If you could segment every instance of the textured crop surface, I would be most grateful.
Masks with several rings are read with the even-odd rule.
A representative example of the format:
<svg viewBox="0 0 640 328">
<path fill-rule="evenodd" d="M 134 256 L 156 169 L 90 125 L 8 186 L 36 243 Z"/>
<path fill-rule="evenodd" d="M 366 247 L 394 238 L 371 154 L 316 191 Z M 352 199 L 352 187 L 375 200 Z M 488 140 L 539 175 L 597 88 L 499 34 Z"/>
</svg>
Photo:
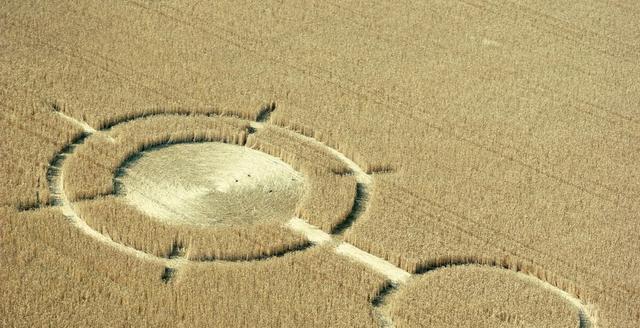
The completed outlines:
<svg viewBox="0 0 640 328">
<path fill-rule="evenodd" d="M 84 142 L 78 145 L 77 154 L 69 160 L 65 182 L 65 188 L 71 200 L 85 199 L 107 194 L 115 193 L 114 175 L 123 174 L 117 170 L 125 167 L 139 157 L 142 151 L 158 146 L 176 143 L 183 143 L 199 141 L 216 141 L 243 145 L 247 126 L 232 119 L 197 115 L 192 116 L 176 115 L 146 118 L 134 120 L 123 126 L 116 126 L 101 133 L 100 137 L 88 139 Z"/>
<path fill-rule="evenodd" d="M 0 286 L 5 296 L 11 298 L 11 302 L 0 302 L 0 322 L 3 327 L 64 326 L 84 327 L 91 326 L 113 327 L 120 326 L 157 327 L 229 327 L 276 326 L 325 327 L 371 327 L 375 321 L 371 315 L 370 300 L 383 282 L 381 278 L 323 248 L 315 249 L 303 254 L 295 254 L 267 262 L 231 263 L 188 267 L 173 283 L 165 284 L 160 278 L 164 270 L 162 266 L 124 255 L 89 238 L 67 224 L 64 217 L 50 211 L 18 214 L 12 211 L 2 210 L 0 221 L 0 255 L 3 259 Z M 97 318 L 96 313 L 109 313 Z"/>
<path fill-rule="evenodd" d="M 67 123 L 64 119 L 45 109 L 47 105 L 41 104 L 30 104 L 19 110 L 11 107 L 0 107 L 0 137 L 4 140 L 2 148 L 2 158 L 0 162 L 0 178 L 3 183 L 2 196 L 0 200 L 0 206 L 9 206 L 20 209 L 36 208 L 49 204 L 50 198 L 47 182 L 47 173 L 50 163 L 54 157 L 65 145 L 82 136 L 81 130 L 72 125 Z M 32 109 L 28 109 L 31 105 L 36 106 Z"/>
<path fill-rule="evenodd" d="M 456 327 L 531 327 L 640 328 L 640 5 L 638 1 L 467 0 L 385 1 L 192 1 L 4 0 L 0 5 L 0 226 L 0 327 Z"/>
<path fill-rule="evenodd" d="M 170 257 L 177 246 L 189 250 L 187 257 L 196 260 L 216 259 L 239 260 L 255 258 L 281 253 L 291 249 L 303 248 L 308 242 L 302 237 L 297 235 L 278 224 L 265 220 L 249 225 L 206 226 L 189 224 L 178 225 L 165 223 L 159 218 L 147 215 L 134 207 L 127 205 L 122 198 L 106 197 L 76 203 L 77 211 L 85 218 L 88 225 L 119 242 L 161 257 Z"/>
<path fill-rule="evenodd" d="M 441 268 L 422 276 L 395 295 L 396 300 L 391 307 L 391 313 L 398 328 L 405 327 L 515 327 L 579 328 L 579 322 L 575 319 L 578 315 L 577 311 L 561 297 L 542 287 L 534 281 L 509 271 L 479 266 L 458 266 L 449 268 Z"/>
</svg>

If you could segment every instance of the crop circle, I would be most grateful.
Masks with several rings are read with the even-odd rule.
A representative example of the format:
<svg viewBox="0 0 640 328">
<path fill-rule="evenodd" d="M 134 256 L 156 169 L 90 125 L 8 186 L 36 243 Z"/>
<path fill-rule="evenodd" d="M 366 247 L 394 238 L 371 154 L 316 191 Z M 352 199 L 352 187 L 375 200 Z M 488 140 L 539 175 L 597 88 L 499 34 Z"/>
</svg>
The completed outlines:
<svg viewBox="0 0 640 328">
<path fill-rule="evenodd" d="M 128 163 L 120 180 L 122 193 L 128 203 L 161 222 L 169 224 L 184 224 L 208 226 L 213 225 L 235 225 L 274 220 L 282 222 L 294 215 L 296 205 L 304 191 L 304 176 L 295 170 L 290 165 L 271 155 L 242 146 L 215 142 L 188 143 L 165 146 L 146 151 L 134 160 Z"/>
<path fill-rule="evenodd" d="M 314 139 L 272 124 L 212 115 L 171 115 L 157 114 L 123 119 L 99 130 L 88 130 L 56 156 L 49 172 L 52 195 L 66 216 L 83 232 L 128 254 L 173 266 L 188 261 L 248 261 L 265 259 L 305 249 L 332 237 L 310 237 L 305 229 L 318 229 L 313 223 L 332 233 L 337 233 L 334 227 L 353 220 L 351 213 L 360 213 L 362 194 L 371 178 L 347 157 Z"/>
</svg>

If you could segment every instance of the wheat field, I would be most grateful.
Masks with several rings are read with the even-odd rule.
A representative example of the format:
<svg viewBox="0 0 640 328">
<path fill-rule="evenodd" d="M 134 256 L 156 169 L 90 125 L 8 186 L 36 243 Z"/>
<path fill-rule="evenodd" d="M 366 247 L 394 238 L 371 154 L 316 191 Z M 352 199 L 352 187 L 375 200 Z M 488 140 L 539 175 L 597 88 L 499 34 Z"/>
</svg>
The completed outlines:
<svg viewBox="0 0 640 328">
<path fill-rule="evenodd" d="M 0 215 L 0 327 L 519 327 L 640 328 L 640 4 L 632 0 L 532 1 L 463 0 L 340 2 L 332 1 L 222 1 L 130 0 L 121 2 L 5 0 L 0 5 Z"/>
</svg>

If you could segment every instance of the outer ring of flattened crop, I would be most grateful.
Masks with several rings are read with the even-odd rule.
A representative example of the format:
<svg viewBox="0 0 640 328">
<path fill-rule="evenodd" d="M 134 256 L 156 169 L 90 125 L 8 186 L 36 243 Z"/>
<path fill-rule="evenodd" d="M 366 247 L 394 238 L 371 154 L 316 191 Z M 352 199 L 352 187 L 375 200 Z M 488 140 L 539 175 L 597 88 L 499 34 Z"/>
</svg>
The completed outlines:
<svg viewBox="0 0 640 328">
<path fill-rule="evenodd" d="M 110 245 L 123 252 L 151 261 L 163 263 L 169 267 L 191 260 L 184 257 L 163 257 L 143 251 L 132 246 L 118 242 L 103 234 L 88 224 L 74 208 L 74 202 L 67 197 L 64 188 L 64 175 L 68 174 L 64 169 L 65 159 L 74 155 L 76 147 L 80 145 L 90 138 L 101 137 L 108 137 L 108 131 L 117 126 L 153 116 L 170 116 L 174 114 L 154 114 L 131 118 L 116 122 L 101 130 L 85 130 L 85 134 L 69 145 L 53 159 L 49 174 L 51 191 L 55 204 L 59 205 L 64 213 L 76 227 L 85 233 L 102 242 Z M 203 257 L 193 261 L 250 261 L 261 260 L 284 255 L 288 253 L 302 251 L 314 245 L 311 241 L 289 245 L 277 251 L 243 256 L 229 256 Z M 318 145 L 323 147 L 348 166 L 357 180 L 369 183 L 371 178 L 358 166 L 352 161 L 337 151 L 311 138 L 298 133 L 295 133 L 299 143 L 303 140 L 312 141 Z M 253 133 L 269 123 L 248 121 L 248 133 Z M 270 124 L 270 126 L 290 132 L 295 132 L 275 125 Z M 199 142 L 209 142 L 203 140 Z"/>
</svg>

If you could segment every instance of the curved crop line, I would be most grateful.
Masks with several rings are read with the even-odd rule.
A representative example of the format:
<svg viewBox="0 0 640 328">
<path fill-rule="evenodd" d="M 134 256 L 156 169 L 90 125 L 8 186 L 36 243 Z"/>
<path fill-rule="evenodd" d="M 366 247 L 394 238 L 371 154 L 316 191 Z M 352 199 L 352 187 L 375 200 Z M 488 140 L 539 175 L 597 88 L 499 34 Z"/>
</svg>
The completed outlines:
<svg viewBox="0 0 640 328">
<path fill-rule="evenodd" d="M 295 253 L 304 251 L 309 249 L 315 246 L 315 244 L 309 241 L 303 242 L 305 243 L 295 245 L 273 252 L 266 254 L 255 255 L 250 257 L 236 256 L 231 257 L 225 256 L 221 257 L 211 256 L 204 256 L 193 259 L 189 259 L 190 261 L 209 262 L 217 261 L 230 262 L 237 262 L 258 261 L 265 260 L 273 258 L 282 257 L 290 253 Z"/>
<path fill-rule="evenodd" d="M 74 155 L 76 148 L 90 138 L 94 136 L 112 138 L 107 134 L 113 127 L 154 116 L 184 116 L 184 113 L 145 113 L 111 121 L 98 130 L 90 128 L 86 123 L 70 117 L 61 112 L 57 113 L 66 119 L 81 126 L 83 130 L 82 136 L 73 141 L 54 157 L 49 166 L 47 174 L 52 200 L 52 204 L 60 207 L 64 215 L 69 218 L 74 226 L 94 239 L 109 245 L 127 254 L 165 265 L 172 272 L 180 266 L 190 261 L 229 261 L 233 262 L 246 261 L 257 261 L 282 256 L 288 253 L 304 251 L 317 243 L 311 242 L 305 243 L 270 254 L 262 254 L 245 258 L 241 257 L 226 258 L 222 257 L 206 257 L 190 260 L 183 257 L 172 257 L 166 258 L 153 255 L 124 244 L 115 241 L 108 236 L 95 230 L 87 224 L 75 210 L 72 202 L 68 197 L 64 189 L 64 167 L 66 158 Z M 372 180 L 360 167 L 340 152 L 310 137 L 295 133 L 299 139 L 323 148 L 343 162 L 353 171 L 361 193 L 365 193 Z M 350 215 L 349 220 L 354 221 L 367 207 L 366 194 L 359 203 L 357 215 Z M 268 123 L 255 121 L 248 121 L 250 129 L 258 130 Z M 228 116 L 242 118 L 232 114 L 224 114 L 209 113 L 200 115 L 209 116 Z M 268 109 L 269 113 L 275 110 L 275 106 L 271 104 Z M 273 125 L 280 130 L 285 128 Z"/>
<path fill-rule="evenodd" d="M 462 261 L 451 261 L 453 262 L 437 265 L 433 265 L 420 269 L 412 275 L 412 278 L 428 274 L 437 270 L 444 270 L 456 267 L 473 265 L 490 267 L 508 271 L 518 276 L 518 278 L 528 281 L 546 290 L 563 299 L 572 306 L 578 310 L 578 314 L 579 328 L 596 328 L 596 323 L 588 306 L 575 296 L 552 284 L 531 274 L 509 268 L 499 264 L 489 264 L 479 261 L 475 261 L 470 259 Z M 400 285 L 396 283 L 389 283 L 380 289 L 378 293 L 371 302 L 374 309 L 374 314 L 382 328 L 391 328 L 395 327 L 390 313 L 388 308 L 393 301 L 393 297 L 397 292 Z"/>
<path fill-rule="evenodd" d="M 146 112 L 142 112 L 122 115 L 103 122 L 99 128 L 98 131 L 106 132 L 115 126 L 133 121 L 155 116 L 197 116 L 195 115 L 213 117 L 217 116 L 226 117 L 232 117 L 244 120 L 250 120 L 247 116 L 240 113 L 221 111 L 214 108 L 198 112 L 194 112 L 188 109 L 178 108 L 171 108 L 167 109 L 158 107 Z M 83 122 L 72 119 L 78 122 Z"/>
<path fill-rule="evenodd" d="M 251 256 L 205 257 L 189 260 L 196 261 L 222 261 L 235 262 L 244 261 L 263 260 L 272 257 L 278 257 L 284 255 L 285 253 L 292 252 L 311 247 L 312 245 L 306 242 L 294 244 L 274 252 L 269 253 L 265 252 Z M 125 168 L 135 157 L 140 155 L 142 151 L 147 151 L 158 147 L 162 147 L 170 145 L 185 143 L 191 143 L 191 141 L 181 141 L 169 142 L 159 141 L 158 144 L 151 144 L 144 147 L 139 151 L 129 156 L 123 160 L 115 174 L 113 179 L 114 183 L 114 189 L 111 193 L 98 195 L 98 197 L 108 195 L 117 195 L 121 186 L 117 179 L 122 175 Z M 85 135 L 85 138 L 78 139 L 78 143 L 72 144 L 73 148 L 67 147 L 67 151 L 63 154 L 56 157 L 51 171 L 57 173 L 50 176 L 54 179 L 59 175 L 63 173 L 61 169 L 62 161 L 75 150 L 75 148 L 84 142 L 89 135 Z M 264 245 L 248 236 L 242 236 L 257 245 L 264 247 Z M 166 205 L 159 203 L 142 193 L 141 195 L 160 206 Z M 171 208 L 164 208 L 176 215 L 181 215 L 181 213 L 175 212 Z M 74 201 L 75 202 L 86 200 L 85 198 Z M 94 199 L 94 196 L 86 199 Z M 93 162 L 99 165 L 101 163 Z M 62 190 L 62 184 L 59 190 Z M 59 202 L 60 197 L 57 197 Z M 68 203 L 72 203 L 70 200 Z"/>
</svg>

